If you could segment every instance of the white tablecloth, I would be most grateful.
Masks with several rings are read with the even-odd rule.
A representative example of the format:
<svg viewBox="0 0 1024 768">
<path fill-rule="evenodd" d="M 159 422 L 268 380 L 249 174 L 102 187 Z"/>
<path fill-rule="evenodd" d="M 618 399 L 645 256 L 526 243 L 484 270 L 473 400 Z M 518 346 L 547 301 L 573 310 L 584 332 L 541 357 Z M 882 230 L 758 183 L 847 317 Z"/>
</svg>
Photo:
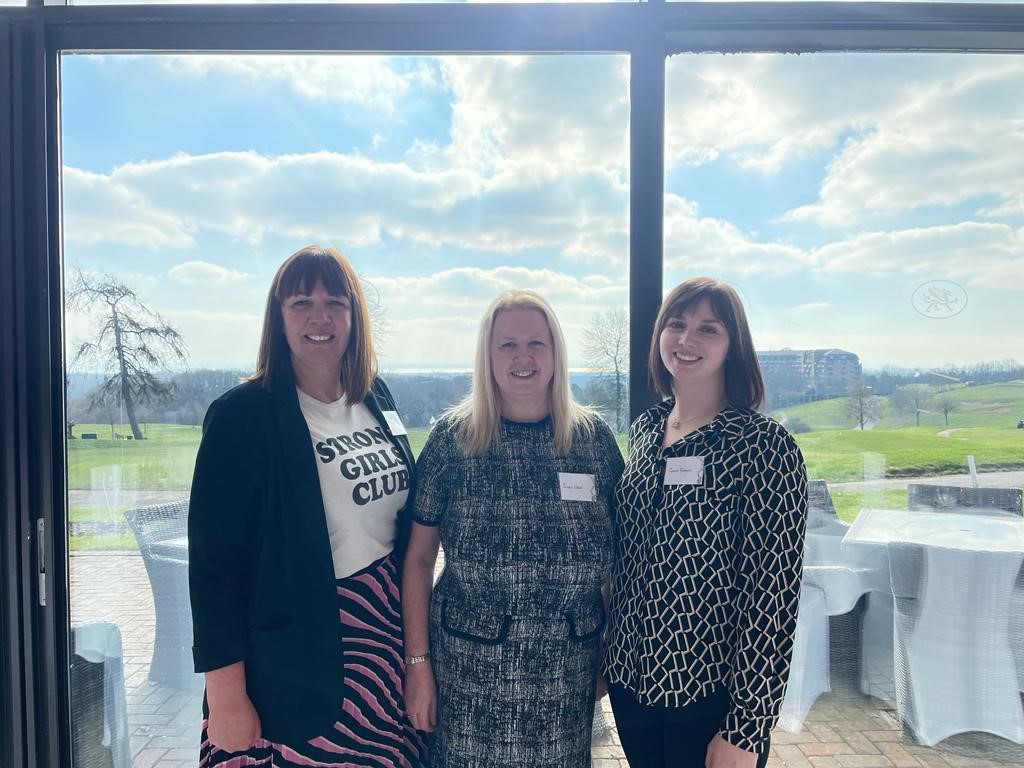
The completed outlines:
<svg viewBox="0 0 1024 768">
<path fill-rule="evenodd" d="M 843 539 L 843 544 L 887 544 L 892 541 L 956 549 L 997 552 L 1024 552 L 1024 518 L 1019 517 L 892 509 L 863 508 Z"/>
<path fill-rule="evenodd" d="M 1005 516 L 864 508 L 844 537 L 842 546 L 857 549 L 886 549 L 889 555 L 894 610 L 893 647 L 865 647 L 865 662 L 881 667 L 888 659 L 871 657 L 884 653 L 893 658 L 895 697 L 901 720 L 913 730 L 919 741 L 930 746 L 955 733 L 984 731 L 1024 744 L 1024 711 L 1021 707 L 1018 679 L 1024 679 L 1015 659 L 1015 650 L 1024 640 L 1011 618 L 1024 551 L 1024 518 Z"/>
</svg>

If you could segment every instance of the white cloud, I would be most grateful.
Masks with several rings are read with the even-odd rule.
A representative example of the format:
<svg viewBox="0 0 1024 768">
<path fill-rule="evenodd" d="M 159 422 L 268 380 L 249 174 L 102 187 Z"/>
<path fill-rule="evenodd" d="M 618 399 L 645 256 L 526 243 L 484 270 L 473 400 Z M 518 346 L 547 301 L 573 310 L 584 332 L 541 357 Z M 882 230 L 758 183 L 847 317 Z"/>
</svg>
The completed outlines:
<svg viewBox="0 0 1024 768">
<path fill-rule="evenodd" d="M 472 368 L 479 318 L 466 316 L 442 316 L 419 318 L 392 324 L 382 346 L 378 341 L 378 352 L 382 369 L 386 371 L 393 363 L 402 367 L 421 366 L 428 368 L 453 366 Z"/>
<path fill-rule="evenodd" d="M 63 234 L 67 243 L 88 245 L 107 243 L 152 249 L 161 247 L 188 248 L 195 244 L 193 228 L 181 217 L 166 209 L 154 206 L 144 193 L 109 176 L 65 166 L 62 175 L 63 221 Z"/>
<path fill-rule="evenodd" d="M 552 270 L 510 266 L 492 268 L 462 267 L 445 270 L 426 276 L 373 276 L 368 278 L 380 292 L 381 298 L 390 315 L 397 318 L 424 313 L 425 309 L 458 309 L 463 316 L 479 317 L 499 292 L 512 288 L 523 288 L 537 291 L 549 301 L 557 312 L 592 312 L 595 308 L 625 304 L 628 300 L 625 276 L 618 280 L 601 275 L 577 276 Z"/>
<path fill-rule="evenodd" d="M 420 277 L 370 277 L 371 281 L 378 289 L 389 318 L 389 334 L 386 342 L 388 359 L 416 363 L 435 359 L 443 365 L 472 365 L 478 322 L 488 306 L 501 291 L 512 288 L 523 288 L 537 291 L 553 306 L 565 333 L 571 365 L 580 364 L 579 352 L 582 348 L 581 334 L 594 312 L 607 307 L 625 307 L 628 303 L 627 279 L 613 279 L 600 275 L 575 276 L 553 270 L 518 267 L 500 267 L 492 269 L 460 267 Z"/>
<path fill-rule="evenodd" d="M 676 56 L 669 59 L 666 74 L 666 160 L 671 164 L 704 164 L 725 155 L 740 167 L 765 173 L 775 173 L 791 159 L 832 147 L 841 133 L 868 129 L 874 115 L 901 102 L 902 92 L 879 88 L 871 72 L 880 69 L 877 57 L 858 54 L 855 65 L 844 55 L 824 54 L 797 57 L 774 54 L 736 55 L 701 54 Z M 891 56 L 887 64 L 891 76 Z"/>
<path fill-rule="evenodd" d="M 689 55 L 673 57 L 668 64 L 666 138 L 668 163 L 701 165 L 719 159 L 745 170 L 774 175 L 800 159 L 832 158 L 827 166 L 817 202 L 792 209 L 785 219 L 814 222 L 827 227 L 850 227 L 872 216 L 976 201 L 978 214 L 995 218 L 1024 214 L 1024 105 L 1017 96 L 1024 84 L 1024 63 L 1019 57 L 858 54 L 818 54 L 798 57 L 778 55 Z"/>
<path fill-rule="evenodd" d="M 810 302 L 798 305 L 789 310 L 789 313 L 794 315 L 815 314 L 821 313 L 831 309 L 833 305 L 828 302 Z"/>
<path fill-rule="evenodd" d="M 134 198 L 141 212 L 122 225 L 124 205 L 107 205 L 109 221 L 82 223 L 82 217 L 69 216 L 69 235 L 98 242 L 144 224 L 160 229 L 156 237 L 134 234 L 133 240 L 154 247 L 164 244 L 191 245 L 193 233 L 206 228 L 257 245 L 270 233 L 300 241 L 323 240 L 359 247 L 391 237 L 434 249 L 447 246 L 499 254 L 542 248 L 579 261 L 623 266 L 627 254 L 628 60 L 622 56 L 562 56 L 444 57 L 412 64 L 400 57 L 358 56 L 190 55 L 164 57 L 166 67 L 195 76 L 222 71 L 241 83 L 287 82 L 310 98 L 344 98 L 370 107 L 374 98 L 392 104 L 403 94 L 421 94 L 423 87 L 446 87 L 452 94 L 449 144 L 415 141 L 406 154 L 407 162 L 377 163 L 358 155 L 324 152 L 269 157 L 250 152 L 223 152 L 125 164 L 106 176 L 94 175 L 94 183 Z M 69 199 L 69 210 L 84 207 L 81 200 Z"/>
<path fill-rule="evenodd" d="M 149 244 L 174 242 L 179 231 L 212 230 L 255 245 L 271 234 L 303 241 L 325 240 L 349 247 L 373 244 L 388 236 L 432 248 L 447 246 L 506 254 L 533 248 L 555 249 L 571 257 L 622 264 L 626 255 L 625 231 L 628 214 L 628 190 L 613 173 L 593 168 L 566 175 L 557 168 L 510 168 L 489 178 L 468 169 L 416 170 L 402 163 L 380 163 L 358 156 L 326 152 L 269 157 L 249 152 L 225 152 L 198 156 L 179 154 L 165 160 L 122 165 L 108 175 L 90 174 L 95 187 L 107 186 L 135 199 L 140 221 L 166 225 L 168 230 L 152 237 Z M 124 210 L 112 206 L 105 211 L 107 221 L 94 221 L 91 236 L 98 241 L 104 232 L 118 233 Z M 67 228 L 70 237 L 79 237 L 77 219 L 72 215 Z M 69 201 L 70 209 L 80 201 Z"/>
<path fill-rule="evenodd" d="M 194 285 L 226 285 L 242 281 L 249 277 L 246 273 L 230 269 L 204 261 L 189 261 L 172 267 L 168 272 L 168 276 L 177 282 Z"/>
<path fill-rule="evenodd" d="M 760 242 L 748 236 L 730 223 L 720 219 L 701 217 L 696 203 L 686 200 L 668 192 L 665 197 L 665 269 L 694 275 L 696 271 L 745 275 L 763 273 L 781 274 L 809 266 L 808 256 L 801 248 L 782 243 Z"/>
<path fill-rule="evenodd" d="M 590 167 L 613 170 L 622 178 L 627 167 L 629 114 L 628 58 L 621 56 L 603 55 L 586 56 L 542 55 L 535 56 L 455 57 L 441 59 L 443 79 L 453 93 L 450 157 L 454 166 L 494 170 L 509 167 L 580 169 Z"/>
<path fill-rule="evenodd" d="M 965 222 L 959 224 L 884 232 L 871 232 L 862 234 L 818 248 L 812 253 L 812 260 L 825 272 L 854 273 L 860 275 L 902 274 L 919 276 L 923 279 L 952 279 L 975 285 L 1006 289 L 1024 289 L 1024 228 L 1016 230 L 1004 224 Z"/>
<path fill-rule="evenodd" d="M 286 84 L 299 96 L 316 101 L 330 101 L 348 103 L 393 114 L 399 100 L 413 87 L 436 86 L 436 78 L 427 66 L 419 66 L 408 70 L 404 69 L 405 58 L 376 55 L 288 54 L 192 54 L 160 57 L 164 65 L 175 72 L 196 77 L 203 77 L 213 73 L 226 75 L 241 86 L 250 87 Z"/>
<path fill-rule="evenodd" d="M 996 218 L 1004 218 L 1021 217 L 1024 213 L 1024 193 L 1017 195 L 1007 194 L 1005 201 L 998 205 L 991 207 L 983 207 L 978 211 L 981 216 Z"/>
<path fill-rule="evenodd" d="M 551 249 L 573 259 L 622 273 L 628 251 L 626 187 L 610 172 L 590 168 L 568 178 L 516 169 L 486 179 L 467 170 L 417 171 L 401 163 L 381 164 L 362 157 L 323 153 L 266 157 L 253 153 L 222 153 L 200 156 L 179 155 L 163 161 L 120 166 L 108 176 L 70 171 L 69 177 L 87 179 L 94 198 L 108 199 L 108 188 L 121 199 L 130 199 L 147 245 L 188 245 L 196 231 L 207 229 L 256 244 L 270 233 L 303 241 L 337 242 L 348 248 L 376 243 L 386 236 L 433 249 L 445 247 L 500 254 L 519 254 L 532 249 Z M 1000 223 L 976 222 L 861 233 L 812 249 L 777 241 L 764 242 L 724 220 L 701 216 L 697 204 L 670 193 L 665 196 L 665 268 L 684 273 L 779 274 L 808 269 L 832 272 L 932 274 L 943 273 L 972 283 L 1004 286 L 1024 278 L 1021 231 Z M 123 208 L 91 209 L 89 233 L 78 232 L 83 217 L 69 200 L 68 239 L 125 241 Z M 202 269 L 219 280 L 238 278 L 211 265 L 173 273 L 179 280 Z"/>
<path fill-rule="evenodd" d="M 161 311 L 162 316 L 183 335 L 188 345 L 190 368 L 214 367 L 235 367 L 250 371 L 255 363 L 262 323 L 262 314 L 198 310 L 171 309 Z"/>
<path fill-rule="evenodd" d="M 1014 95 L 1024 86 L 1024 62 L 995 60 L 983 70 L 972 67 L 921 83 L 907 98 L 903 108 L 875 116 L 875 126 L 863 135 L 847 140 L 828 167 L 817 203 L 792 210 L 787 217 L 793 220 L 813 220 L 824 226 L 847 226 L 865 220 L 869 215 L 898 213 L 928 207 L 947 207 L 978 200 L 997 200 L 995 204 L 978 205 L 978 212 L 992 217 L 1020 216 L 1024 194 L 1024 107 Z"/>
</svg>

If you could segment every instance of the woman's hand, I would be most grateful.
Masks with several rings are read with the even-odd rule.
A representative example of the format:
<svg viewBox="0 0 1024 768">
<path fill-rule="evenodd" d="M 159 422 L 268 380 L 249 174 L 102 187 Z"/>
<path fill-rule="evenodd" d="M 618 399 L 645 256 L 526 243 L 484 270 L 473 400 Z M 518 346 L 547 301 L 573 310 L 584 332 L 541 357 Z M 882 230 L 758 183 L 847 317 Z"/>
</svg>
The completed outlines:
<svg viewBox="0 0 1024 768">
<path fill-rule="evenodd" d="M 405 701 L 407 714 L 412 725 L 419 731 L 433 732 L 437 724 L 437 702 L 436 685 L 429 661 L 420 663 L 407 665 L 404 692 Z"/>
<path fill-rule="evenodd" d="M 257 712 L 246 690 L 244 663 L 240 661 L 228 666 L 206 672 L 206 695 L 209 712 L 207 723 L 207 734 L 212 746 L 228 752 L 239 752 L 249 750 L 261 736 L 261 723 Z"/>
<path fill-rule="evenodd" d="M 414 523 L 405 558 L 402 588 L 402 611 L 405 653 L 412 655 L 425 655 L 429 650 L 428 614 L 433 581 L 434 568 L 440 543 L 438 527 Z M 410 722 L 418 731 L 433 732 L 437 723 L 437 697 L 436 686 L 430 662 L 423 661 L 413 664 L 407 664 L 404 690 L 406 709 Z"/>
<path fill-rule="evenodd" d="M 716 734 L 708 745 L 705 764 L 706 768 L 756 768 L 758 756 L 726 741 L 720 734 Z"/>
<path fill-rule="evenodd" d="M 245 693 L 219 701 L 216 707 L 210 706 L 207 728 L 208 739 L 213 746 L 227 752 L 241 752 L 249 750 L 261 736 L 261 723 L 257 712 L 250 699 Z"/>
</svg>

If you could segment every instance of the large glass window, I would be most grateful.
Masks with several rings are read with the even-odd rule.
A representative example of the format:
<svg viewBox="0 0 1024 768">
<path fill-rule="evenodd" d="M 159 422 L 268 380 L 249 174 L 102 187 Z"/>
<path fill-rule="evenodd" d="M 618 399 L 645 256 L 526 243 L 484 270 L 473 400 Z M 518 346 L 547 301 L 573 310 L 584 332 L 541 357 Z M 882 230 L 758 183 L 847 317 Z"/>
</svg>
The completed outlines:
<svg viewBox="0 0 1024 768">
<path fill-rule="evenodd" d="M 269 281 L 285 256 L 312 241 L 336 246 L 354 263 L 371 296 L 380 362 L 417 451 L 436 416 L 467 393 L 479 316 L 500 290 L 513 287 L 535 289 L 552 303 L 567 332 L 574 391 L 624 433 L 628 410 L 626 340 L 628 196 L 628 60 L 621 56 L 387 57 L 243 55 L 126 56 L 81 54 L 61 58 L 63 231 L 67 286 L 68 476 L 72 624 L 76 634 L 103 649 L 90 657 L 84 644 L 74 659 L 84 677 L 73 677 L 76 730 L 86 731 L 97 697 L 87 689 L 95 658 L 117 657 L 123 672 L 124 708 L 111 711 L 104 742 L 81 737 L 81 749 L 128 750 L 138 764 L 195 765 L 202 683 L 192 673 L 185 525 L 192 466 L 207 405 L 253 368 Z M 93 764 L 79 751 L 79 765 Z"/>
<path fill-rule="evenodd" d="M 665 288 L 691 275 L 710 274 L 731 281 L 743 295 L 766 380 L 769 412 L 798 437 L 812 483 L 803 601 L 794 667 L 782 722 L 774 753 L 787 765 L 913 765 L 981 759 L 1020 763 L 1024 734 L 1019 692 L 1024 686 L 1024 637 L 1019 622 L 1022 527 L 1020 491 L 1024 458 L 1024 360 L 1021 355 L 1024 200 L 1021 183 L 1021 102 L 1012 96 L 1024 87 L 1024 64 L 1019 58 L 965 55 L 804 55 L 678 56 L 668 60 L 666 119 Z"/>
</svg>

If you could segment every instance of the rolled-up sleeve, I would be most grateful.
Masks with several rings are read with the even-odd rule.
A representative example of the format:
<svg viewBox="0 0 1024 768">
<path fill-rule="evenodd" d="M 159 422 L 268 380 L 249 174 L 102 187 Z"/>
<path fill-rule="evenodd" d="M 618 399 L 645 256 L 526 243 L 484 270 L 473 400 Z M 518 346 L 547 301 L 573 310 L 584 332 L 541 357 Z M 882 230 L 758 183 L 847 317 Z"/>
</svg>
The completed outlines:
<svg viewBox="0 0 1024 768">
<path fill-rule="evenodd" d="M 220 668 L 245 659 L 249 654 L 247 613 L 255 547 L 261 498 L 260 484 L 256 480 L 265 469 L 254 463 L 254 456 L 264 456 L 264 451 L 253 451 L 253 426 L 235 403 L 218 401 L 211 405 L 205 420 L 192 483 L 188 524 L 189 552 L 189 583 L 194 635 L 193 655 L 195 672 L 204 672 Z"/>
<path fill-rule="evenodd" d="M 803 458 L 793 438 L 782 427 L 749 445 L 750 456 L 742 488 L 740 507 L 743 520 L 743 532 L 739 555 L 736 632 L 729 687 L 733 704 L 726 717 L 721 734 L 727 741 L 750 752 L 760 753 L 776 723 L 781 706 L 789 671 L 797 619 L 807 502 L 806 475 Z"/>
</svg>

